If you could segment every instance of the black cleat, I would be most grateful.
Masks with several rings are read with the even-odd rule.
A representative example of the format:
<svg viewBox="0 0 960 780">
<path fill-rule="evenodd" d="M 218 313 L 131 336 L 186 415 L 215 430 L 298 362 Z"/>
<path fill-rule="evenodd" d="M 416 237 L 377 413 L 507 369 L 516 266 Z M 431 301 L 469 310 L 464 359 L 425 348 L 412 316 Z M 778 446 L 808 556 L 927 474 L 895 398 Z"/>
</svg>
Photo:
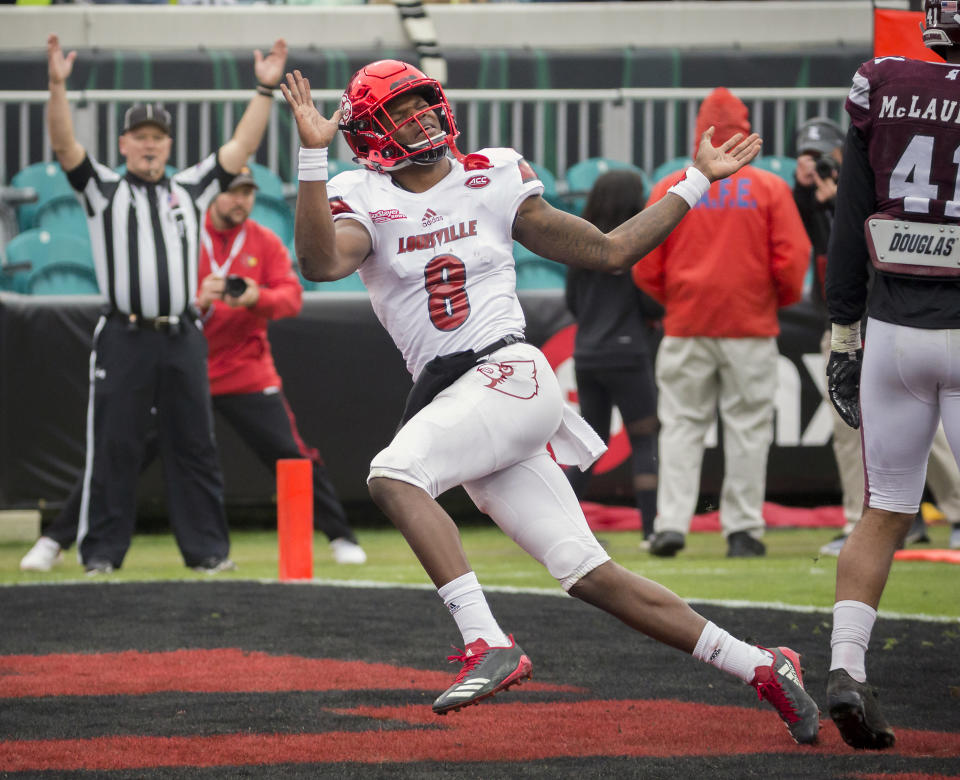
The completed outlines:
<svg viewBox="0 0 960 780">
<path fill-rule="evenodd" d="M 879 709 L 877 691 L 865 683 L 856 682 L 842 667 L 829 672 L 827 688 L 827 701 L 829 713 L 845 742 L 852 747 L 858 749 L 879 750 L 891 747 L 895 744 L 895 736 Z"/>
<path fill-rule="evenodd" d="M 662 531 L 654 533 L 650 540 L 649 550 L 650 554 L 660 557 L 673 557 L 679 551 L 685 547 L 685 535 L 678 532 L 670 531 Z"/>
</svg>

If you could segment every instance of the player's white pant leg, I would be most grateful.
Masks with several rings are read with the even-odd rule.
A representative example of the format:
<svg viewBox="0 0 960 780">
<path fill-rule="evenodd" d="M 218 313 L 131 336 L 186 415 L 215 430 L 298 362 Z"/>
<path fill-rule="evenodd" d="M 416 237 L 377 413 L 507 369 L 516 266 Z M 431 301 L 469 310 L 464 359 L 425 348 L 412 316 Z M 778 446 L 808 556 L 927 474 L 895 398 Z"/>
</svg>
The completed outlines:
<svg viewBox="0 0 960 780">
<path fill-rule="evenodd" d="M 951 330 L 946 332 L 949 353 L 948 364 L 949 375 L 940 390 L 940 407 L 942 424 L 946 439 L 958 465 L 960 465 L 960 330 Z M 955 517 L 960 518 L 960 515 L 954 515 L 955 507 L 952 502 L 938 507 L 945 513 L 949 521 L 956 522 Z M 938 502 L 942 500 L 935 491 L 934 496 Z"/>
<path fill-rule="evenodd" d="M 939 387 L 949 370 L 950 357 L 947 352 L 948 331 L 911 328 L 871 319 L 868 323 L 861 377 L 861 425 L 866 476 L 865 503 L 868 507 L 901 513 L 914 513 L 918 510 L 925 483 L 927 460 L 940 417 Z"/>
<path fill-rule="evenodd" d="M 490 516 L 499 527 L 530 555 L 546 567 L 550 574 L 568 591 L 584 576 L 610 558 L 594 536 L 588 525 L 576 496 L 561 469 L 545 451 L 493 474 L 464 484 L 465 489 L 479 509 Z"/>
<path fill-rule="evenodd" d="M 485 476 L 544 451 L 547 443 L 560 426 L 563 408 L 561 392 L 555 375 L 540 350 L 528 344 L 515 344 L 494 352 L 485 363 L 467 372 L 412 418 L 396 435 L 390 445 L 375 456 L 371 464 L 370 477 L 388 477 L 416 485 L 435 497 L 452 487 Z"/>
</svg>

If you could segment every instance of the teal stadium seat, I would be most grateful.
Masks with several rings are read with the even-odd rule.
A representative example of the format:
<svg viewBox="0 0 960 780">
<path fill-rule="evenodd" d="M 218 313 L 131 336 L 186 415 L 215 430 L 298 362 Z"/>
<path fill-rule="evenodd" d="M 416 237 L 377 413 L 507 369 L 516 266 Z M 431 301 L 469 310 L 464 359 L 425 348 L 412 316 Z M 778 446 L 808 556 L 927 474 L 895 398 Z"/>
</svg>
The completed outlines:
<svg viewBox="0 0 960 780">
<path fill-rule="evenodd" d="M 769 155 L 755 158 L 751 164 L 755 167 L 769 171 L 778 175 L 792 188 L 795 182 L 796 159 L 784 156 Z"/>
<path fill-rule="evenodd" d="M 290 207 L 282 197 L 276 198 L 258 190 L 250 218 L 273 231 L 286 246 L 292 246 L 294 235 L 294 216 Z"/>
<path fill-rule="evenodd" d="M 75 195 L 66 195 L 56 197 L 46 202 L 38 209 L 36 217 L 37 227 L 56 233 L 72 235 L 89 241 L 89 233 L 87 221 L 83 206 Z"/>
<path fill-rule="evenodd" d="M 670 174 L 682 169 L 684 169 L 692 165 L 692 159 L 688 157 L 676 157 L 663 162 L 654 169 L 652 178 L 655 183 L 660 181 Z"/>
<path fill-rule="evenodd" d="M 642 169 L 630 163 L 606 158 L 597 157 L 583 160 L 575 164 L 568 169 L 565 175 L 567 190 L 565 198 L 570 210 L 579 215 L 583 212 L 587 197 L 597 178 L 601 175 L 611 170 L 627 169 L 635 171 L 643 177 L 645 190 L 649 192 L 650 188 L 649 178 Z"/>
<path fill-rule="evenodd" d="M 67 262 L 83 265 L 93 270 L 94 265 L 91 247 L 89 241 L 67 234 L 54 233 L 45 229 L 35 228 L 20 233 L 8 242 L 6 249 L 6 261 L 7 265 L 18 264 L 29 264 L 29 274 L 18 273 L 14 291 L 28 293 L 30 276 L 51 263 Z"/>
<path fill-rule="evenodd" d="M 350 160 L 331 158 L 328 161 L 328 177 L 332 178 L 336 175 L 344 171 L 360 169 L 361 165 Z"/>
<path fill-rule="evenodd" d="M 261 196 L 265 196 L 281 200 L 285 200 L 285 192 L 283 180 L 271 169 L 263 165 L 256 163 L 250 163 L 249 165 L 255 182 L 258 188 L 257 195 L 258 201 Z"/>
<path fill-rule="evenodd" d="M 534 163 L 528 161 L 544 186 L 543 198 L 555 208 L 566 209 L 567 205 L 560 194 L 556 178 L 552 171 L 542 165 Z"/>
<path fill-rule="evenodd" d="M 566 280 L 566 267 L 562 264 L 540 257 L 518 243 L 514 241 L 514 257 L 518 290 L 564 289 Z"/>
<path fill-rule="evenodd" d="M 30 165 L 17 172 L 12 178 L 10 183 L 12 187 L 23 188 L 31 188 L 36 191 L 37 198 L 35 202 L 18 205 L 17 214 L 20 232 L 28 230 L 37 226 L 36 217 L 37 212 L 42 205 L 54 197 L 75 194 L 59 164 L 55 162 L 42 162 Z"/>
<path fill-rule="evenodd" d="M 94 268 L 83 263 L 68 261 L 50 262 L 29 274 L 27 282 L 27 292 L 32 295 L 98 295 L 100 292 Z"/>
</svg>

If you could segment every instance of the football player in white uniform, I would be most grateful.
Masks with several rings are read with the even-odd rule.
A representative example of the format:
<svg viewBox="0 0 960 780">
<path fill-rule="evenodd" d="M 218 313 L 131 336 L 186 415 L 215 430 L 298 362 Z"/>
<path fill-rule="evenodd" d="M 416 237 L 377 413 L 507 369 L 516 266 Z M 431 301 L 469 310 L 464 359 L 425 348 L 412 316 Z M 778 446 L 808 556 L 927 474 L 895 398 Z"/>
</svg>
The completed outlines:
<svg viewBox="0 0 960 780">
<path fill-rule="evenodd" d="M 388 59 L 365 66 L 353 76 L 337 112 L 325 119 L 313 105 L 308 81 L 298 72 L 288 74 L 283 91 L 297 122 L 301 143 L 295 237 L 298 259 L 306 279 L 335 280 L 359 270 L 377 315 L 400 349 L 415 380 L 398 434 L 372 461 L 368 483 L 372 498 L 405 536 L 458 625 L 465 645 L 462 671 L 432 707 L 440 715 L 474 703 L 531 676 L 531 660 L 495 620 L 463 550 L 457 528 L 434 498 L 455 485 L 463 485 L 473 501 L 528 553 L 543 564 L 570 594 L 609 612 L 633 628 L 741 678 L 774 706 L 798 743 L 813 743 L 820 727 L 818 707 L 802 687 L 798 655 L 788 648 L 765 649 L 746 644 L 697 614 L 674 593 L 615 564 L 593 536 L 558 462 L 586 467 L 605 449 L 598 436 L 563 402 L 557 380 L 541 351 L 523 341 L 525 321 L 516 294 L 512 243 L 514 239 L 541 256 L 595 270 L 623 273 L 661 241 L 715 180 L 736 171 L 759 153 L 759 137 L 734 138 L 716 149 L 710 142 L 712 128 L 705 133 L 694 165 L 671 193 L 607 235 L 577 217 L 553 209 L 541 196 L 542 184 L 516 151 L 492 148 L 465 156 L 456 149 L 456 123 L 440 84 L 408 64 Z M 339 128 L 364 169 L 342 173 L 327 184 L 326 152 Z"/>
</svg>

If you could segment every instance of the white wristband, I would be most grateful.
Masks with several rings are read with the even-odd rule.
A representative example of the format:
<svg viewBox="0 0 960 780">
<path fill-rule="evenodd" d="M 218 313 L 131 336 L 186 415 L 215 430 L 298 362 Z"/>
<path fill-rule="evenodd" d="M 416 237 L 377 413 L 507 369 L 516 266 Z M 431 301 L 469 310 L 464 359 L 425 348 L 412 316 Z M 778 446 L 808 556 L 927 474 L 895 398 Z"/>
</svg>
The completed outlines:
<svg viewBox="0 0 960 780">
<path fill-rule="evenodd" d="M 861 343 L 860 322 L 858 321 L 848 325 L 844 325 L 833 323 L 831 327 L 831 351 L 851 353 L 861 349 Z"/>
<path fill-rule="evenodd" d="M 299 147 L 298 177 L 299 181 L 328 181 L 328 148 L 309 148 Z"/>
<path fill-rule="evenodd" d="M 672 193 L 679 196 L 684 199 L 690 208 L 694 208 L 701 198 L 709 191 L 710 183 L 708 179 L 695 166 L 689 166 L 686 171 L 684 178 L 668 189 L 668 193 Z"/>
</svg>

